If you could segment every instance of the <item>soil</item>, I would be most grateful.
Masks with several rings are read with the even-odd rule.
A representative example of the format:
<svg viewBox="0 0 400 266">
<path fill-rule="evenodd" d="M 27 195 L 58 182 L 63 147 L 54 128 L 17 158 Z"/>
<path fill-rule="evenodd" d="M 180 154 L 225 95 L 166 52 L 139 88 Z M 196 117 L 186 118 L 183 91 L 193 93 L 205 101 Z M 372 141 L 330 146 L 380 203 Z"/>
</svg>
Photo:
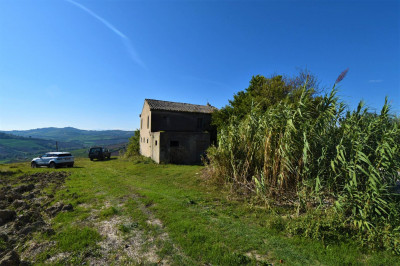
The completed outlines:
<svg viewBox="0 0 400 266">
<path fill-rule="evenodd" d="M 70 211 L 74 208 L 69 204 L 57 203 L 49 208 L 49 204 L 53 201 L 55 191 L 62 188 L 66 177 L 70 174 L 66 172 L 58 171 L 57 172 L 35 173 L 30 175 L 14 176 L 12 172 L 8 174 L 2 173 L 0 181 L 0 265 L 29 265 L 30 262 L 21 260 L 20 256 L 19 247 L 23 246 L 25 242 L 30 241 L 34 232 L 41 232 L 50 235 L 55 233 L 47 221 L 61 211 Z"/>
</svg>

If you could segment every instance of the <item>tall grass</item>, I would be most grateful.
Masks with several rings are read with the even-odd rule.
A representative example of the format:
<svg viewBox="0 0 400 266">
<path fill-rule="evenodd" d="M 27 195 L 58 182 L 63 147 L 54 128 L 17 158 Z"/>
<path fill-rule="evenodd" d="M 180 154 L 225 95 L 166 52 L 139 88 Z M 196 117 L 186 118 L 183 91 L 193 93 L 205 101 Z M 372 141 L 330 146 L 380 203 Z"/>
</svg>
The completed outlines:
<svg viewBox="0 0 400 266">
<path fill-rule="evenodd" d="M 311 91 L 304 86 L 299 100 L 294 103 L 288 99 L 262 113 L 257 106 L 253 106 L 251 113 L 243 119 L 232 117 L 228 126 L 219 133 L 218 147 L 210 147 L 208 153 L 209 163 L 207 167 L 213 177 L 231 185 L 238 192 L 258 195 L 270 205 L 284 200 L 296 203 L 298 214 L 313 208 L 334 210 L 342 218 L 343 226 L 356 230 L 363 243 L 383 246 L 400 254 L 399 232 L 400 228 L 400 215 L 399 195 L 393 192 L 400 167 L 400 133 L 399 124 L 390 113 L 390 109 L 386 98 L 380 114 L 371 114 L 361 101 L 355 111 L 346 111 L 345 104 L 341 102 L 334 86 L 331 92 L 321 97 L 314 98 L 310 96 Z"/>
</svg>

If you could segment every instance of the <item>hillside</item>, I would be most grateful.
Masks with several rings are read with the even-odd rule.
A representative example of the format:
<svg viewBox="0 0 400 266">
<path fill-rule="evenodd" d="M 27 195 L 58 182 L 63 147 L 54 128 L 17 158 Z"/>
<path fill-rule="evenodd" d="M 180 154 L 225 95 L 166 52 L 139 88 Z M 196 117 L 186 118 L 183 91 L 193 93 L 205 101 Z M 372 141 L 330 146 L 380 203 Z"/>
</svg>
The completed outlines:
<svg viewBox="0 0 400 266">
<path fill-rule="evenodd" d="M 0 163 L 4 163 L 25 160 L 42 153 L 56 149 L 56 140 L 58 144 L 59 151 L 76 151 L 76 156 L 85 156 L 87 147 L 98 145 L 106 146 L 116 153 L 125 146 L 129 139 L 134 133 L 133 131 L 112 130 L 96 131 L 82 130 L 70 127 L 62 128 L 46 128 L 18 131 L 8 131 L 0 132 Z"/>
<path fill-rule="evenodd" d="M 55 141 L 46 139 L 33 138 L 17 136 L 0 132 L 0 162 L 7 162 L 23 160 L 27 158 L 47 151 L 56 149 L 56 145 Z M 59 142 L 58 144 L 60 150 L 72 150 L 81 148 L 82 146 L 79 142 L 72 141 L 68 142 Z"/>
<path fill-rule="evenodd" d="M 112 130 L 83 130 L 71 127 L 58 128 L 54 127 L 50 127 L 46 128 L 42 128 L 27 130 L 23 130 L 4 131 L 2 132 L 18 136 L 45 139 L 57 141 L 68 142 L 73 141 L 79 143 L 85 147 L 96 145 L 105 145 L 122 143 L 126 143 L 130 137 L 134 134 L 134 131 Z"/>
</svg>

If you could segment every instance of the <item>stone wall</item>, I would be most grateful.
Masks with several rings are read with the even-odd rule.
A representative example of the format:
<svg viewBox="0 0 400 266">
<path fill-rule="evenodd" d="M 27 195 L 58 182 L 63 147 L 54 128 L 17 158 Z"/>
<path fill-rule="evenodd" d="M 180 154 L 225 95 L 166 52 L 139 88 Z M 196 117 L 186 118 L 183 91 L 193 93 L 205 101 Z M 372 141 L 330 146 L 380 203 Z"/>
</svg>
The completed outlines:
<svg viewBox="0 0 400 266">
<path fill-rule="evenodd" d="M 151 146 L 152 144 L 152 152 L 151 157 L 156 163 L 160 163 L 160 132 L 153 132 L 151 137 L 152 141 Z"/>
<path fill-rule="evenodd" d="M 211 114 L 201 113 L 178 112 L 174 112 L 153 110 L 151 113 L 151 132 L 164 131 L 174 131 L 183 132 L 187 131 L 194 132 L 201 132 L 210 130 L 211 118 Z"/>
<path fill-rule="evenodd" d="M 184 164 L 197 164 L 201 163 L 201 156 L 205 154 L 206 149 L 210 146 L 210 134 L 206 132 L 160 132 L 159 141 L 160 145 L 158 146 L 159 152 L 159 162 L 165 163 Z"/>
<path fill-rule="evenodd" d="M 143 156 L 150 157 L 152 156 L 152 152 L 151 129 L 151 112 L 149 106 L 147 102 L 145 102 L 142 111 L 140 118 L 141 123 L 140 126 L 140 152 Z"/>
</svg>

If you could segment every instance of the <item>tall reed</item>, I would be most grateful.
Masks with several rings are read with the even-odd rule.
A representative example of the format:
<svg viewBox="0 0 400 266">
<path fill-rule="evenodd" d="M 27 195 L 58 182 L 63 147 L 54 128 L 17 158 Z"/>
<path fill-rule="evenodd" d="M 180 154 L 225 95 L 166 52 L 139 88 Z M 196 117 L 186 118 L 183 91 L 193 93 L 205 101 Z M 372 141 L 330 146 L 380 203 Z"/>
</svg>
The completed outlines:
<svg viewBox="0 0 400 266">
<path fill-rule="evenodd" d="M 400 214 L 399 195 L 393 192 L 400 168 L 400 134 L 399 123 L 390 113 L 390 109 L 386 98 L 380 114 L 371 114 L 361 101 L 355 111 L 346 111 L 345 104 L 339 100 L 335 87 L 326 96 L 314 98 L 309 96 L 312 91 L 304 87 L 297 102 L 285 100 L 263 113 L 255 104 L 250 113 L 243 119 L 232 117 L 228 126 L 219 133 L 217 146 L 209 149 L 208 154 L 209 161 L 208 168 L 214 177 L 232 185 L 235 190 L 256 194 L 269 202 L 285 199 L 297 199 L 299 211 L 307 206 L 315 206 L 321 208 L 333 208 L 344 216 L 346 225 L 360 231 L 374 234 L 383 225 L 387 225 L 395 231 L 400 229 L 399 212 Z M 335 203 L 330 207 L 329 202 Z"/>
</svg>

